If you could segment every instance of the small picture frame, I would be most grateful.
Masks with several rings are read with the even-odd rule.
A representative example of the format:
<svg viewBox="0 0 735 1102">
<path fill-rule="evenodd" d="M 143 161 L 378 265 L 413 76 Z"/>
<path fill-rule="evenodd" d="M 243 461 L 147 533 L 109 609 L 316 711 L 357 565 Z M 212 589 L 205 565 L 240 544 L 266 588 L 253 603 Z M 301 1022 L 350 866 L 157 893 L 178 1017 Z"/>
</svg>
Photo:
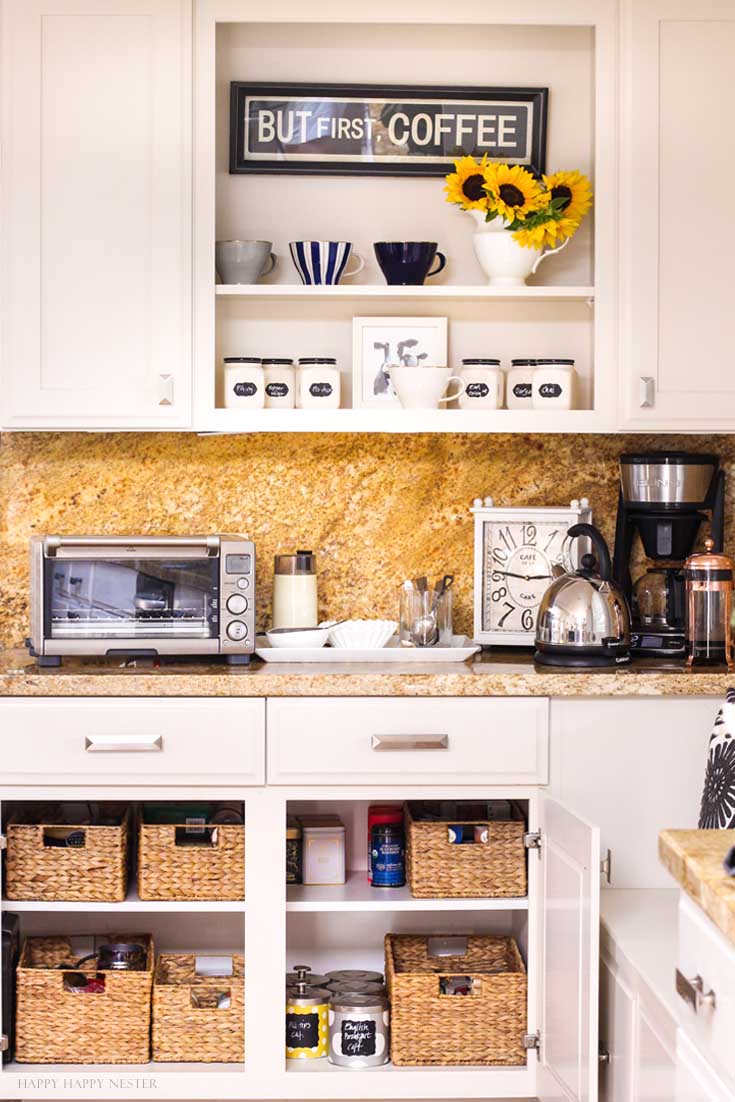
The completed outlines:
<svg viewBox="0 0 735 1102">
<path fill-rule="evenodd" d="M 353 317 L 353 353 L 352 362 L 353 408 L 370 408 L 401 407 L 390 380 L 390 366 L 402 363 L 417 366 L 448 366 L 448 325 L 446 317 L 390 317 Z"/>
</svg>

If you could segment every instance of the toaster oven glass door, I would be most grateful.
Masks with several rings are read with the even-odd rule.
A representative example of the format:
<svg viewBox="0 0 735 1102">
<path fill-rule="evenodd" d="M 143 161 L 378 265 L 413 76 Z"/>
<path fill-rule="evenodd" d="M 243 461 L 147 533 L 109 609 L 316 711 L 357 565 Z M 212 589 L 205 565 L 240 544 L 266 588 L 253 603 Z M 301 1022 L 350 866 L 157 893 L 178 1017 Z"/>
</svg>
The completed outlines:
<svg viewBox="0 0 735 1102">
<path fill-rule="evenodd" d="M 219 558 L 212 557 L 197 559 L 49 559 L 45 561 L 45 613 L 47 638 L 67 640 L 102 639 L 129 640 L 154 639 L 207 639 L 219 635 Z"/>
</svg>

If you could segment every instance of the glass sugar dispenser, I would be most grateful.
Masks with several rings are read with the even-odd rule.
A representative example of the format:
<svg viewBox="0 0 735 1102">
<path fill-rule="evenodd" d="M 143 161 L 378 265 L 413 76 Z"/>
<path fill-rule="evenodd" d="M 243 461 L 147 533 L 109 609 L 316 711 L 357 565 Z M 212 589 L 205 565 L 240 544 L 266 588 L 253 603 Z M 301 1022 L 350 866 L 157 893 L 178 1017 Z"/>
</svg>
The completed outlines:
<svg viewBox="0 0 735 1102">
<path fill-rule="evenodd" d="M 686 591 L 687 624 L 686 629 L 687 666 L 704 665 L 726 665 L 728 670 L 734 670 L 731 628 L 732 608 L 735 565 L 730 557 L 714 550 L 714 540 L 706 539 L 704 553 L 693 554 L 685 561 L 684 568 Z"/>
</svg>

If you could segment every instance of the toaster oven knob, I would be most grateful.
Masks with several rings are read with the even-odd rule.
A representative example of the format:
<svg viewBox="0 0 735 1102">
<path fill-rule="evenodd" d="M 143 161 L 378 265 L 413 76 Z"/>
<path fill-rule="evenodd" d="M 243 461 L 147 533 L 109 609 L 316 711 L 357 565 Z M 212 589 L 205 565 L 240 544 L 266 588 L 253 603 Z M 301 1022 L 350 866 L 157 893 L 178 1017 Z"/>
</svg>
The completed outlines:
<svg viewBox="0 0 735 1102">
<path fill-rule="evenodd" d="M 241 594 L 237 593 L 229 596 L 226 602 L 226 607 L 229 612 L 234 615 L 240 615 L 246 611 L 248 607 L 248 600 Z"/>
<path fill-rule="evenodd" d="M 244 590 L 249 588 L 250 583 L 249 578 L 245 576 L 238 577 L 237 584 L 238 588 Z"/>
<path fill-rule="evenodd" d="M 247 636 L 248 630 L 246 624 L 239 620 L 235 620 L 228 624 L 226 631 L 229 638 L 234 641 L 239 641 L 243 639 Z"/>
</svg>

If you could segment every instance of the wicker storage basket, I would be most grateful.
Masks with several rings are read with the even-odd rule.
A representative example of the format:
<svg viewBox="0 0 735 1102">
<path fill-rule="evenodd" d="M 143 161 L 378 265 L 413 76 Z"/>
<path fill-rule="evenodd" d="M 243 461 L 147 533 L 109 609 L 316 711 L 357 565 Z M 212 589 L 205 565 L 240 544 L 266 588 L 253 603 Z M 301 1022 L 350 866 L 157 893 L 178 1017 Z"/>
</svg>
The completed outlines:
<svg viewBox="0 0 735 1102">
<path fill-rule="evenodd" d="M 110 816 L 120 816 L 121 822 L 118 826 L 64 825 L 61 830 L 83 833 L 84 844 L 80 846 L 51 846 L 44 844 L 49 832 L 56 828 L 51 807 L 34 806 L 10 818 L 7 829 L 6 895 L 9 900 L 109 902 L 124 902 L 127 890 L 131 825 L 130 812 L 128 808 L 107 805 L 105 809 Z"/>
<path fill-rule="evenodd" d="M 148 824 L 141 821 L 139 833 L 138 862 L 138 893 L 141 900 L 209 901 L 244 900 L 245 828 L 241 825 L 222 825 L 204 827 L 209 844 L 201 845 L 177 844 L 177 830 L 179 842 L 184 841 L 187 828 L 184 824 Z"/>
<path fill-rule="evenodd" d="M 233 975 L 228 977 L 204 977 L 195 973 L 195 957 L 191 955 L 161 954 L 156 964 L 153 991 L 152 1057 L 154 1061 L 181 1062 L 242 1062 L 244 1058 L 244 960 L 242 956 L 233 956 Z M 226 990 L 230 995 L 230 1007 L 217 1008 L 217 997 Z"/>
<path fill-rule="evenodd" d="M 95 994 L 66 988 L 65 983 L 68 972 L 97 974 L 96 960 L 75 968 L 78 957 L 72 950 L 68 937 L 54 936 L 27 939 L 23 947 L 17 973 L 16 1057 L 19 1063 L 142 1064 L 150 1060 L 150 1027 L 154 950 L 151 936 L 127 933 L 105 935 L 96 939 L 98 944 L 118 940 L 145 945 L 147 950 L 146 971 L 103 971 L 104 990 Z M 62 964 L 68 964 L 68 971 L 60 970 Z"/>
<path fill-rule="evenodd" d="M 418 805 L 407 804 L 406 813 L 406 868 L 411 894 L 418 898 L 479 897 L 521 897 L 527 894 L 526 850 L 524 844 L 525 821 L 521 812 L 513 807 L 514 819 L 498 820 L 452 818 L 440 821 L 424 821 L 413 818 Z M 475 826 L 487 828 L 487 842 L 459 845 L 450 843 L 447 830 L 449 824 Z"/>
<path fill-rule="evenodd" d="M 527 976 L 514 938 L 494 936 L 452 937 L 464 951 L 452 957 L 431 955 L 428 937 L 387 934 L 385 939 L 386 977 L 391 1005 L 391 1059 L 396 1066 L 429 1065 L 522 1065 L 526 1063 L 526 1053 L 522 1044 L 527 1018 Z M 470 977 L 473 992 L 468 995 L 442 993 L 442 977 Z"/>
</svg>

